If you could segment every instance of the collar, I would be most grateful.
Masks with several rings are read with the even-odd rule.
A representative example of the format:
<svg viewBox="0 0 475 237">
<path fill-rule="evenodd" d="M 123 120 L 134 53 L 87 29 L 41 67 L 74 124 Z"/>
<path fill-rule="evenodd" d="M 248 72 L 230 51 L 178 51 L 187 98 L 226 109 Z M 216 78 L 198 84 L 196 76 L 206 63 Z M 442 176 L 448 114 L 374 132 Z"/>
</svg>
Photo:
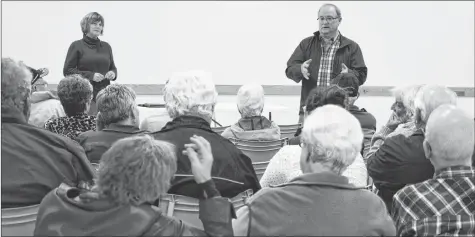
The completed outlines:
<svg viewBox="0 0 475 237">
<path fill-rule="evenodd" d="M 362 189 L 365 187 L 357 187 L 349 183 L 348 178 L 344 176 L 338 175 L 329 171 L 324 172 L 316 173 L 310 173 L 301 175 L 293 179 L 290 182 L 272 187 L 296 186 L 328 186 L 337 188 L 350 189 Z"/>
<path fill-rule="evenodd" d="M 445 179 L 462 178 L 466 177 L 475 178 L 475 171 L 473 167 L 467 166 L 450 166 L 452 167 L 447 167 L 439 170 L 435 172 L 434 177 L 434 178 L 439 179 Z"/>
<path fill-rule="evenodd" d="M 176 118 L 169 122 L 163 127 L 161 131 L 165 131 L 174 129 L 178 127 L 189 127 L 212 131 L 209 122 L 202 118 L 197 116 L 184 115 L 182 116 L 176 117 Z"/>
<path fill-rule="evenodd" d="M 116 123 L 112 123 L 102 130 L 103 131 L 107 131 L 125 133 L 132 134 L 136 134 L 144 132 L 144 131 L 135 126 L 131 125 L 124 125 Z"/>
<path fill-rule="evenodd" d="M 340 40 L 340 44 L 339 48 L 342 48 L 350 44 L 351 43 L 349 39 L 345 37 L 338 31 L 338 33 L 336 37 Z M 314 32 L 314 36 L 318 38 L 318 40 L 321 40 L 320 32 L 319 31 L 315 31 L 317 32 Z"/>
<path fill-rule="evenodd" d="M 96 45 L 94 46 L 101 45 L 101 40 L 99 38 L 95 39 L 88 37 L 85 33 L 83 36 L 83 41 L 90 45 Z"/>
<path fill-rule="evenodd" d="M 24 115 L 16 109 L 11 108 L 2 106 L 1 109 L 1 122 L 4 123 L 12 123 L 23 124 L 27 124 L 27 121 Z"/>
</svg>

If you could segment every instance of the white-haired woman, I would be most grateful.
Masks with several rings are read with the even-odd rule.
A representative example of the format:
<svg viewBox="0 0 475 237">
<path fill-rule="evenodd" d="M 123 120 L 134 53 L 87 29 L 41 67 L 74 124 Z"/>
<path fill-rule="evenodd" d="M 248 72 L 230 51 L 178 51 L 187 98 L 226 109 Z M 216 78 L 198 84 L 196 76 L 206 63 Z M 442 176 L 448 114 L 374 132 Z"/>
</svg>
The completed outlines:
<svg viewBox="0 0 475 237">
<path fill-rule="evenodd" d="M 92 12 L 88 14 L 81 20 L 80 24 L 83 35 L 82 39 L 74 41 L 70 46 L 67 53 L 64 65 L 63 72 L 64 76 L 75 74 L 80 74 L 91 82 L 94 88 L 93 99 L 89 113 L 91 115 L 95 115 L 97 111 L 95 103 L 95 98 L 98 92 L 110 84 L 110 81 L 115 81 L 117 77 L 117 69 L 115 65 L 111 47 L 107 42 L 101 41 L 98 37 L 104 34 L 104 20 L 103 16 L 96 12 Z"/>
<path fill-rule="evenodd" d="M 262 115 L 265 100 L 264 99 L 264 91 L 261 85 L 255 84 L 242 85 L 237 94 L 237 106 L 238 110 L 241 115 L 241 119 L 238 120 L 236 124 L 231 125 L 230 127 L 223 131 L 222 136 L 228 138 L 232 138 L 242 140 L 276 140 L 280 139 L 280 129 L 277 124 L 271 121 Z"/>
<path fill-rule="evenodd" d="M 238 149 L 227 139 L 212 131 L 210 125 L 218 95 L 215 88 L 214 84 L 209 75 L 203 72 L 195 71 L 174 75 L 168 80 L 164 88 L 164 99 L 167 111 L 172 120 L 165 125 L 160 131 L 151 133 L 156 139 L 161 140 L 168 141 L 176 146 L 179 151 L 183 149 L 184 144 L 188 142 L 188 137 L 195 135 L 203 136 L 211 144 L 213 155 L 215 159 L 213 167 L 212 174 L 216 179 L 216 186 L 223 196 L 231 198 L 244 191 L 251 189 L 256 193 L 260 188 L 259 182 L 252 165 L 250 158 L 245 155 Z M 191 168 L 189 160 L 182 154 L 178 151 L 178 169 L 169 192 L 170 193 L 194 197 L 198 199 L 203 193 L 198 189 L 191 176 Z"/>
<path fill-rule="evenodd" d="M 117 141 L 104 155 L 101 161 L 96 186 L 89 190 L 83 190 L 65 185 L 60 186 L 48 194 L 41 202 L 34 232 L 35 236 L 232 236 L 231 215 L 233 209 L 228 199 L 221 197 L 214 185 L 210 172 L 213 161 L 209 143 L 201 137 L 188 138 L 188 144 L 183 152 L 187 155 L 193 164 L 193 172 L 195 180 L 200 188 L 207 196 L 200 201 L 200 218 L 206 232 L 188 226 L 180 220 L 167 216 L 156 207 L 152 205 L 161 195 L 165 194 L 170 186 L 170 181 L 177 168 L 175 152 L 173 145 L 163 141 L 158 141 L 147 135 L 125 138 Z"/>
</svg>

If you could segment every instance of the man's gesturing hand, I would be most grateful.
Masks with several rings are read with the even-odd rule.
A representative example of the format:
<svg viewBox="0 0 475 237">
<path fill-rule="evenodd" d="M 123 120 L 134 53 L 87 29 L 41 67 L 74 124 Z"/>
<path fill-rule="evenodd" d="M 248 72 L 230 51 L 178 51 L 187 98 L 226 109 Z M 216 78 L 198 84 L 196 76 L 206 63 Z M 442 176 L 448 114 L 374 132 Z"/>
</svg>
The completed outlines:
<svg viewBox="0 0 475 237">
<path fill-rule="evenodd" d="M 191 143 L 189 144 L 185 144 L 185 150 L 183 150 L 183 154 L 188 156 L 191 163 L 192 170 L 195 180 L 198 184 L 203 183 L 211 179 L 211 170 L 213 163 L 213 157 L 211 147 L 207 140 L 200 136 L 193 135 L 190 139 Z"/>
<path fill-rule="evenodd" d="M 310 75 L 309 71 L 308 73 L 308 68 L 312 60 L 313 59 L 310 59 L 306 61 L 301 65 L 301 71 L 304 77 L 304 78 L 308 80 Z"/>
</svg>

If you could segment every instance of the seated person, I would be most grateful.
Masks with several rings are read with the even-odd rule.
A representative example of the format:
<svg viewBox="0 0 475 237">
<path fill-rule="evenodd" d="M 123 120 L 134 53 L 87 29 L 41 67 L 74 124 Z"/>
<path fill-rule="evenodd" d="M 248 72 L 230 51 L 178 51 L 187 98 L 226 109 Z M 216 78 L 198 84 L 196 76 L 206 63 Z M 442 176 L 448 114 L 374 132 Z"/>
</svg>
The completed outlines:
<svg viewBox="0 0 475 237">
<path fill-rule="evenodd" d="M 434 168 L 430 162 L 425 156 L 423 146 L 425 126 L 430 115 L 437 107 L 446 104 L 456 105 L 457 96 L 454 92 L 444 86 L 430 85 L 424 85 L 418 92 L 415 99 L 415 107 L 414 120 L 417 130 L 412 135 L 408 136 L 401 134 L 383 139 L 382 135 L 377 137 L 378 131 L 374 136 L 372 140 L 372 146 L 367 155 L 367 163 L 368 173 L 378 190 L 378 194 L 385 202 L 391 213 L 392 200 L 395 193 L 408 184 L 413 184 L 425 181 L 433 177 L 434 173 Z M 395 123 L 399 115 L 391 118 L 388 124 Z"/>
<path fill-rule="evenodd" d="M 231 125 L 231 126 L 223 131 L 221 135 L 224 137 L 242 140 L 279 140 L 281 137 L 280 130 L 277 124 L 273 122 L 261 115 L 264 107 L 264 91 L 261 85 L 253 84 L 249 84 L 247 85 L 243 85 L 239 90 L 237 94 L 237 107 L 241 117 L 236 124 Z"/>
<path fill-rule="evenodd" d="M 84 148 L 91 163 L 98 164 L 103 153 L 109 149 L 113 143 L 119 139 L 140 134 L 145 132 L 138 128 L 139 118 L 138 108 L 135 100 L 136 98 L 135 92 L 127 86 L 118 84 L 112 84 L 98 92 L 96 99 L 96 103 L 98 111 L 97 118 L 97 131 L 88 131 L 81 134 L 76 139 Z"/>
<path fill-rule="evenodd" d="M 423 182 L 406 186 L 395 194 L 393 200 L 393 219 L 395 220 L 398 236 L 475 236 L 475 170 L 471 166 L 472 162 L 471 158 L 474 148 L 474 124 L 472 119 L 462 110 L 453 105 L 441 105 L 431 113 L 427 122 L 423 146 L 425 155 L 435 168 L 435 176 Z"/>
<path fill-rule="evenodd" d="M 342 88 L 348 92 L 348 111 L 356 117 L 359 121 L 363 130 L 364 136 L 364 141 L 362 154 L 363 158 L 368 151 L 370 146 L 372 136 L 373 136 L 376 130 L 376 120 L 374 116 L 363 108 L 360 109 L 359 107 L 355 105 L 355 101 L 359 98 L 359 82 L 357 77 L 352 73 L 341 73 L 336 77 L 332 80 L 332 84 L 335 84 Z"/>
<path fill-rule="evenodd" d="M 94 116 L 87 115 L 92 100 L 93 92 L 93 88 L 88 80 L 79 75 L 75 74 L 66 77 L 60 81 L 57 88 L 58 90 L 58 95 L 61 103 L 67 116 L 48 120 L 45 124 L 45 128 L 50 131 L 68 137 L 74 141 L 78 135 L 89 130 L 96 130 L 96 117 Z"/>
<path fill-rule="evenodd" d="M 61 117 L 66 116 L 66 115 L 57 95 L 57 92 L 47 90 L 47 83 L 43 78 L 39 78 L 32 81 L 32 94 L 30 99 L 31 103 L 31 110 L 29 119 L 28 123 L 38 127 L 44 128 L 45 123 L 50 119 L 53 119 Z"/>
<path fill-rule="evenodd" d="M 191 165 L 188 159 L 180 152 L 188 141 L 188 137 L 195 135 L 201 136 L 208 140 L 212 147 L 214 162 L 211 173 L 218 189 L 223 197 L 231 198 L 251 188 L 255 194 L 260 188 L 259 182 L 255 172 L 250 158 L 243 154 L 232 142 L 211 130 L 210 123 L 217 100 L 217 93 L 213 82 L 206 74 L 199 72 L 191 72 L 176 75 L 170 78 L 165 85 L 164 90 L 164 100 L 169 116 L 174 119 L 167 124 L 163 129 L 157 132 L 151 133 L 155 139 L 167 141 L 173 144 L 177 147 L 177 158 L 178 168 L 170 189 L 169 193 L 182 195 L 197 198 L 201 197 L 202 193 L 192 178 Z"/>
<path fill-rule="evenodd" d="M 364 236 L 392 236 L 396 234 L 394 224 L 386 209 L 385 204 L 377 195 L 361 187 L 354 187 L 342 174 L 355 159 L 361 150 L 363 137 L 361 126 L 358 120 L 345 109 L 335 105 L 326 105 L 316 109 L 305 119 L 302 131 L 302 150 L 300 158 L 300 163 L 303 175 L 296 177 L 288 183 L 268 188 L 264 188 L 249 198 L 246 205 L 237 210 L 237 219 L 233 220 L 234 236 Z"/>
<path fill-rule="evenodd" d="M 151 203 L 167 191 L 177 167 L 174 146 L 164 141 L 158 141 L 147 135 L 124 138 L 118 141 L 105 153 L 101 161 L 96 184 L 91 191 L 74 188 L 63 185 L 49 193 L 41 203 L 36 221 L 35 236 L 207 236 L 229 236 L 233 234 L 231 221 L 233 208 L 228 199 L 221 197 L 214 184 L 210 174 L 213 157 L 208 150 L 210 145 L 201 137 L 191 137 L 191 144 L 186 145 L 186 153 L 193 164 L 194 178 L 207 198 L 199 201 L 200 211 L 199 216 L 206 232 L 188 226 L 180 220 L 167 216 Z"/>
<path fill-rule="evenodd" d="M 274 155 L 260 180 L 261 187 L 269 187 L 273 185 L 279 185 L 288 182 L 301 175 L 302 171 L 300 165 L 300 157 L 302 149 L 299 136 L 299 143 L 296 145 L 288 145 L 283 147 Z M 328 88 L 318 87 L 311 91 L 307 100 L 304 113 L 305 118 L 317 108 L 330 104 L 337 105 L 343 108 L 347 108 L 347 93 L 342 89 L 335 85 Z M 347 177 L 350 183 L 356 186 L 366 186 L 368 177 L 366 167 L 362 157 L 360 153 L 358 153 L 355 159 L 342 174 L 343 176 Z"/>
<path fill-rule="evenodd" d="M 1 182 L 2 208 L 22 207 L 39 204 L 46 194 L 64 182 L 72 186 L 86 186 L 91 184 L 94 177 L 93 169 L 88 161 L 83 149 L 76 143 L 67 138 L 50 132 L 44 129 L 27 124 L 30 106 L 29 102 L 32 76 L 25 66 L 9 58 L 2 58 L 1 83 L 1 110 L 2 128 L 1 151 L 2 177 Z"/>
</svg>

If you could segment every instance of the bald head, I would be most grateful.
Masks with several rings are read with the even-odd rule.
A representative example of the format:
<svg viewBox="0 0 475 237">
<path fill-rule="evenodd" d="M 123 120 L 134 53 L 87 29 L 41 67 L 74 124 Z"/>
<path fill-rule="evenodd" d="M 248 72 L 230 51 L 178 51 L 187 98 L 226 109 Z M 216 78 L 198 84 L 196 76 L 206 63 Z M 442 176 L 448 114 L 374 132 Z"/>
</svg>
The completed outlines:
<svg viewBox="0 0 475 237">
<path fill-rule="evenodd" d="M 437 169 L 436 164 L 440 166 L 447 166 L 467 164 L 471 165 L 471 159 L 474 149 L 475 138 L 474 137 L 475 132 L 474 131 L 475 124 L 473 118 L 469 117 L 463 110 L 453 105 L 444 104 L 438 107 L 432 112 L 428 120 L 426 127 L 425 141 L 430 147 L 430 153 L 429 157 Z"/>
</svg>

